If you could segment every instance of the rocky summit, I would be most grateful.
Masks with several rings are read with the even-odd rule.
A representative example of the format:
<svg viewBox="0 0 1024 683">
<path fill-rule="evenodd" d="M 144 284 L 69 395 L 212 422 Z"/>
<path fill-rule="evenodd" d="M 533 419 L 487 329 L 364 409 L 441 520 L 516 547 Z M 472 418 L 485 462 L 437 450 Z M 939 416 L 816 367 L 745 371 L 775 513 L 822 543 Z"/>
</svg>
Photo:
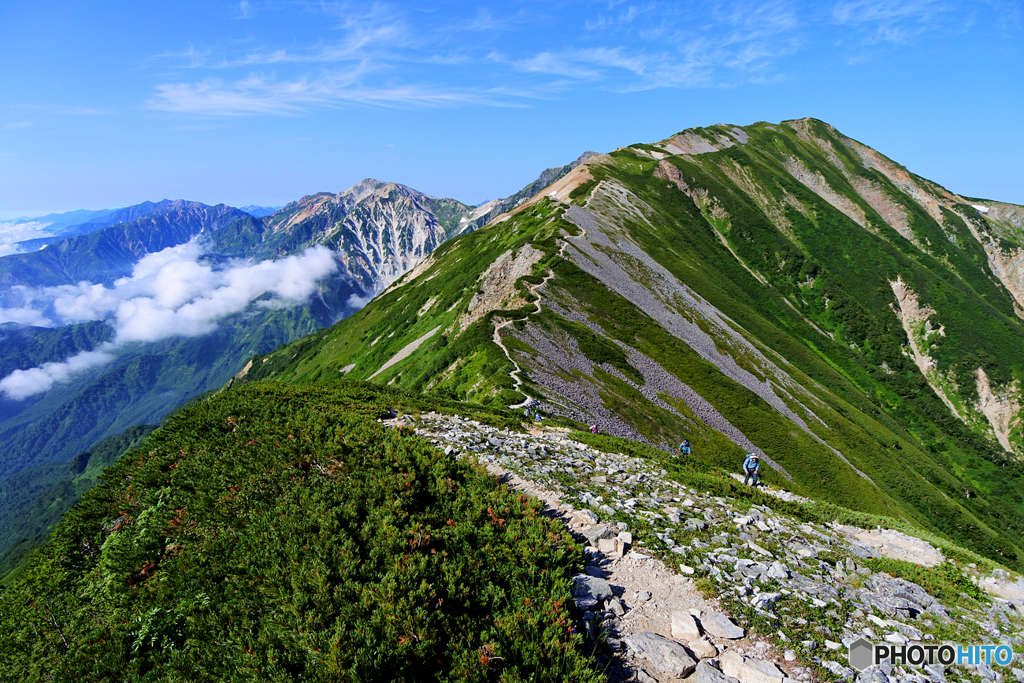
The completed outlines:
<svg viewBox="0 0 1024 683">
<path fill-rule="evenodd" d="M 886 664 L 860 672 L 851 669 L 847 657 L 850 644 L 860 639 L 891 645 L 985 643 L 1010 645 L 1016 653 L 1024 648 L 1024 579 L 1012 584 L 1002 570 L 947 558 L 927 541 L 889 530 L 885 535 L 847 525 L 807 522 L 774 510 L 768 500 L 786 493 L 768 488 L 760 503 L 743 502 L 679 483 L 647 459 L 602 451 L 577 440 L 560 428 L 532 427 L 528 432 L 502 429 L 452 415 L 426 413 L 387 420 L 388 425 L 410 427 L 450 455 L 479 461 L 513 488 L 546 500 L 549 512 L 585 544 L 585 571 L 575 577 L 572 592 L 579 613 L 577 628 L 586 635 L 611 681 L 668 681 L 682 679 L 766 683 L 824 678 L 862 683 L 946 681 L 946 670 L 938 664 L 921 668 Z M 887 558 L 910 557 L 927 564 L 934 556 L 974 597 L 963 593 L 938 600 L 919 584 L 881 570 Z M 1024 679 L 1024 669 L 978 665 L 957 668 L 959 676 L 995 681 Z M 988 586 L 991 597 L 978 589 Z"/>
</svg>

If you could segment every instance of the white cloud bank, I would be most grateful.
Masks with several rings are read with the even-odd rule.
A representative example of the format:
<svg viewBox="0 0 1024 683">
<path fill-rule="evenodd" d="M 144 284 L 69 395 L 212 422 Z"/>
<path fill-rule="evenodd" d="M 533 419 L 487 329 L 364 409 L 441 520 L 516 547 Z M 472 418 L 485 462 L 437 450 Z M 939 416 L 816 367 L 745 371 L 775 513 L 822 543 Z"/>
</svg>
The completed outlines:
<svg viewBox="0 0 1024 683">
<path fill-rule="evenodd" d="M 0 381 L 0 390 L 9 398 L 19 400 L 44 391 L 89 369 L 110 362 L 118 348 L 131 342 L 152 342 L 176 336 L 193 337 L 211 332 L 224 317 L 243 311 L 256 299 L 268 294 L 272 297 L 259 303 L 269 306 L 289 306 L 304 303 L 316 290 L 318 281 L 336 271 L 338 265 L 331 250 L 322 246 L 313 247 L 298 255 L 260 263 L 233 262 L 224 267 L 216 267 L 200 261 L 204 247 L 198 242 L 192 242 L 145 256 L 134 268 L 131 276 L 116 280 L 112 287 L 84 282 L 78 284 L 33 290 L 22 287 L 23 305 L 17 308 L 0 308 L 0 321 L 52 326 L 104 319 L 116 330 L 114 339 L 92 351 L 80 353 L 62 362 L 47 363 L 39 367 L 15 371 Z"/>
<path fill-rule="evenodd" d="M 53 236 L 50 232 L 45 229 L 50 223 L 34 222 L 0 222 L 0 257 L 19 252 L 22 250 L 15 246 L 16 242 L 32 239 Z"/>
</svg>

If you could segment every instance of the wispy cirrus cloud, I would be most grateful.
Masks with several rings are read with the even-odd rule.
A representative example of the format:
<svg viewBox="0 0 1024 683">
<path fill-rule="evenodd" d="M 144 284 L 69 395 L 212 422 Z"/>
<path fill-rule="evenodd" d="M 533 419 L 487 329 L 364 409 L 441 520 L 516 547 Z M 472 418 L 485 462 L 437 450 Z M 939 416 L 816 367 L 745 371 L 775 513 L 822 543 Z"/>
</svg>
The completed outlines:
<svg viewBox="0 0 1024 683">
<path fill-rule="evenodd" d="M 698 0 L 694 3 L 605 1 L 588 3 L 586 13 L 574 6 L 529 0 L 504 13 L 479 8 L 469 15 L 441 0 L 433 6 L 321 2 L 313 8 L 329 18 L 331 39 L 308 44 L 213 51 L 191 47 L 174 57 L 186 70 L 210 70 L 208 79 L 181 78 L 159 84 L 146 107 L 196 115 L 290 115 L 348 104 L 413 107 L 474 104 L 516 106 L 533 97 L 548 97 L 591 86 L 618 93 L 665 88 L 721 87 L 750 83 L 771 83 L 788 79 L 786 58 L 815 45 L 864 46 L 872 59 L 871 45 L 883 42 L 898 44 L 944 26 L 952 15 L 945 0 L 838 0 L 829 5 L 793 0 Z M 247 71 L 227 78 L 216 72 Z M 272 67 L 273 75 L 251 70 Z"/>
<path fill-rule="evenodd" d="M 843 0 L 832 7 L 831 20 L 837 25 L 851 27 L 862 33 L 864 41 L 870 44 L 881 42 L 907 43 L 926 33 L 945 27 L 952 14 L 952 6 L 941 0 Z"/>
<path fill-rule="evenodd" d="M 25 120 L 17 121 L 7 123 L 0 126 L 0 130 L 14 130 L 26 128 L 30 127 L 34 125 L 34 120 L 30 119 Z"/>
<path fill-rule="evenodd" d="M 401 106 L 423 106 L 430 107 L 466 104 L 481 104 L 503 106 L 517 106 L 496 90 L 446 89 L 416 84 L 373 86 L 363 85 L 349 73 L 328 73 L 316 79 L 303 77 L 296 80 L 280 80 L 259 74 L 251 74 L 242 80 L 231 82 L 215 79 L 208 79 L 198 83 L 175 83 L 158 86 L 157 96 L 146 102 L 146 108 L 208 116 L 233 116 L 257 114 L 295 115 L 316 107 L 334 107 L 346 105 Z"/>
</svg>

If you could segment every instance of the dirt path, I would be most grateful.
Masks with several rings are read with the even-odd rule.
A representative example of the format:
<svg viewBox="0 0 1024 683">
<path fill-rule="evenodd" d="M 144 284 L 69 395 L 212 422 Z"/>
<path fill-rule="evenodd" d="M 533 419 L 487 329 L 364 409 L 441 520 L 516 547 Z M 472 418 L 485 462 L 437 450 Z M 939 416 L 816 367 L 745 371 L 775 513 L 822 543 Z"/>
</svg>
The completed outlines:
<svg viewBox="0 0 1024 683">
<path fill-rule="evenodd" d="M 522 381 L 521 374 L 522 370 L 518 364 L 512 357 L 500 336 L 500 330 L 517 321 L 515 320 L 506 320 L 494 326 L 493 340 L 502 350 L 504 354 L 515 368 L 509 373 L 514 382 L 513 390 L 519 392 Z M 536 297 L 534 314 L 541 313 L 541 299 L 537 290 L 554 277 L 554 272 L 549 270 L 542 282 L 535 285 L 527 285 L 528 291 Z M 524 401 L 509 407 L 515 409 L 532 405 L 534 399 L 524 395 Z"/>
<path fill-rule="evenodd" d="M 587 567 L 587 573 L 605 579 L 612 586 L 626 608 L 625 613 L 615 622 L 613 634 L 609 633 L 609 643 L 618 651 L 611 657 L 599 657 L 599 665 L 604 669 L 609 683 L 623 683 L 634 681 L 645 683 L 667 683 L 680 680 L 651 667 L 645 660 L 633 656 L 622 644 L 623 639 L 646 631 L 672 638 L 673 614 L 685 613 L 698 617 L 704 614 L 723 611 L 719 604 L 703 597 L 690 578 L 673 572 L 660 560 L 644 552 L 643 547 L 632 547 L 621 557 L 602 557 L 600 553 L 590 550 L 590 556 L 598 562 Z M 545 505 L 544 515 L 560 521 L 576 538 L 583 538 L 583 532 L 593 526 L 593 522 L 585 513 L 562 501 L 559 494 L 523 478 L 498 464 L 489 461 L 487 469 L 513 490 L 520 491 L 541 501 Z M 691 651 L 701 650 L 701 659 L 716 657 L 727 651 L 759 659 L 774 660 L 785 672 L 787 663 L 768 640 L 753 637 L 729 640 L 706 635 L 688 645 Z M 798 673 L 786 671 L 795 679 Z"/>
</svg>

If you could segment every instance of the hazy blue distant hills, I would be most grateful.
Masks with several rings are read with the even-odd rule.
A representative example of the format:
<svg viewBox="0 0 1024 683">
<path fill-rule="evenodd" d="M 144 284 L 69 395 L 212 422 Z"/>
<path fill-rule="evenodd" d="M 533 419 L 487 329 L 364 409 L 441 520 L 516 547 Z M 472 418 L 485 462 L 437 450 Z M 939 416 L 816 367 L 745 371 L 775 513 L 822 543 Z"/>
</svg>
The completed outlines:
<svg viewBox="0 0 1024 683">
<path fill-rule="evenodd" d="M 146 203 L 113 212 L 129 220 L 106 227 L 102 226 L 115 214 L 103 217 L 99 222 L 85 224 L 96 228 L 91 232 L 64 238 L 37 251 L 0 257 L 0 301 L 4 292 L 16 286 L 40 287 L 74 284 L 82 280 L 109 285 L 114 279 L 130 274 L 133 266 L 145 255 L 187 242 L 197 236 L 209 233 L 250 216 L 240 210 L 222 205 L 211 207 L 198 203 L 178 200 L 174 202 Z"/>
<path fill-rule="evenodd" d="M 272 214 L 283 208 L 279 206 L 275 207 L 252 205 L 246 205 L 248 206 L 238 207 L 243 211 L 255 217 L 259 218 L 267 216 Z"/>
<path fill-rule="evenodd" d="M 88 210 L 83 209 L 60 213 L 53 213 L 38 217 L 22 217 L 10 222 L 15 224 L 32 223 L 46 224 L 47 231 L 59 236 L 67 231 L 74 231 L 75 227 L 103 217 L 112 213 L 116 209 Z"/>
</svg>

